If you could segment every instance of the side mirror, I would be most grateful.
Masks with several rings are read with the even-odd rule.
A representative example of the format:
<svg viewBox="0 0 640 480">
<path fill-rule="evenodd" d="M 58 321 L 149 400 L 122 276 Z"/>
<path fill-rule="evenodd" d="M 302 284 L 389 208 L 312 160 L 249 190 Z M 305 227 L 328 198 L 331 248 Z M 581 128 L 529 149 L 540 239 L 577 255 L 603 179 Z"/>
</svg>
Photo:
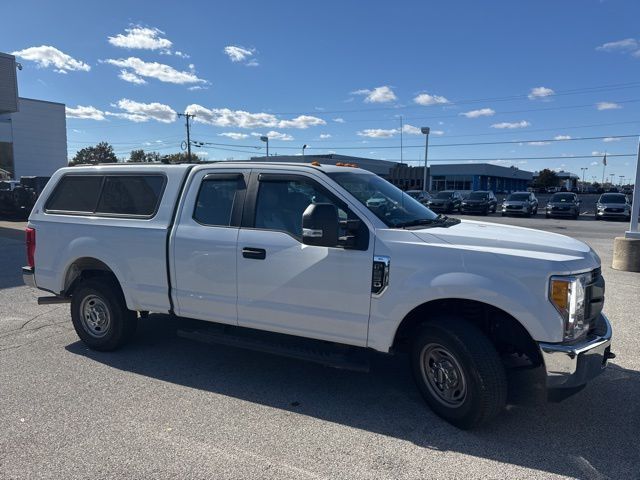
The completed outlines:
<svg viewBox="0 0 640 480">
<path fill-rule="evenodd" d="M 302 215 L 302 240 L 303 244 L 316 246 L 335 247 L 338 243 L 338 213 L 335 205 L 328 203 L 319 203 L 315 204 L 310 204 L 305 210 Z"/>
</svg>

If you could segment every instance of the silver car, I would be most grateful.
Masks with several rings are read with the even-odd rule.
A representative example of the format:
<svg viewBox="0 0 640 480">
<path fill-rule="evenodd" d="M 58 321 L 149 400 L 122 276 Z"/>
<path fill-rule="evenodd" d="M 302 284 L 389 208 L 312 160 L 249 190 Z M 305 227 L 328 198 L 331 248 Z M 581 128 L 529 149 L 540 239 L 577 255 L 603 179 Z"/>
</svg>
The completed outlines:
<svg viewBox="0 0 640 480">
<path fill-rule="evenodd" d="M 622 218 L 626 220 L 630 220 L 631 214 L 631 204 L 628 199 L 627 196 L 621 193 L 603 193 L 600 197 L 596 205 L 595 219 L 598 220 L 605 218 Z"/>
</svg>

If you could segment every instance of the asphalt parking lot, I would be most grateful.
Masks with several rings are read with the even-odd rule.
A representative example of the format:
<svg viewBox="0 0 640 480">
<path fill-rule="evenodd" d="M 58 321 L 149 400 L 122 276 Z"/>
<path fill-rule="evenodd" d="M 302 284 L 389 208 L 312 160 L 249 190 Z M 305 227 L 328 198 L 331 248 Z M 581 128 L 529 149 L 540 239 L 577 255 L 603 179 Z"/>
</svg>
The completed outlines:
<svg viewBox="0 0 640 480">
<path fill-rule="evenodd" d="M 493 215 L 473 218 L 541 229 L 566 234 L 587 242 L 600 254 L 607 285 L 605 312 L 613 322 L 615 358 L 605 372 L 580 393 L 560 403 L 509 407 L 494 423 L 472 432 L 461 432 L 433 415 L 415 390 L 405 358 L 375 357 L 371 374 L 342 371 L 258 353 L 193 343 L 174 336 L 179 320 L 155 314 L 142 322 L 135 342 L 117 353 L 91 352 L 77 340 L 66 305 L 36 305 L 37 292 L 22 285 L 20 271 L 25 253 L 19 223 L 0 223 L 0 478 L 276 478 L 396 478 L 529 478 L 640 479 L 640 314 L 640 274 L 611 270 L 613 238 L 624 233 L 626 222 L 597 222 L 583 215 L 578 221 L 537 218 L 505 218 Z"/>
</svg>

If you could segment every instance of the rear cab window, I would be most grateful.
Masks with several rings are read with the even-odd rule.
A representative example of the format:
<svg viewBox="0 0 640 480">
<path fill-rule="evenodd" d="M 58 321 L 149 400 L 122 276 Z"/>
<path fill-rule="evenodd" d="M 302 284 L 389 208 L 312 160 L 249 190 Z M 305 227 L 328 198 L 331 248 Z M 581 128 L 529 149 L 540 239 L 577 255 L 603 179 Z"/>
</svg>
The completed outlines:
<svg viewBox="0 0 640 480">
<path fill-rule="evenodd" d="M 115 216 L 151 218 L 155 215 L 166 183 L 166 177 L 161 174 L 114 174 L 96 175 L 68 174 L 61 178 L 45 205 L 45 212 L 49 214 L 88 214 L 102 216 Z"/>
</svg>

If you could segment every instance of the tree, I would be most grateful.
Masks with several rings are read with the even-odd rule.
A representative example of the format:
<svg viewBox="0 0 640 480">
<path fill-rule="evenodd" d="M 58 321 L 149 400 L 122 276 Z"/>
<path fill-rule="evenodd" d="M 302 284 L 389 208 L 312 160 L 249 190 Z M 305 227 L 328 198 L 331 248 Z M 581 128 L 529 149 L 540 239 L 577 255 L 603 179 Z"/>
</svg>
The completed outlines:
<svg viewBox="0 0 640 480">
<path fill-rule="evenodd" d="M 178 152 L 180 153 L 175 153 L 164 155 L 161 159 L 162 163 L 185 163 L 190 162 L 187 153 L 183 152 Z M 191 158 L 191 162 L 195 163 L 201 161 L 201 159 L 197 155 L 192 153 Z"/>
<path fill-rule="evenodd" d="M 545 188 L 558 186 L 560 182 L 559 178 L 555 172 L 549 169 L 542 169 L 539 173 L 534 183 L 535 186 L 540 187 L 545 187 Z"/>
<path fill-rule="evenodd" d="M 128 162 L 141 163 L 147 163 L 158 162 L 162 159 L 158 152 L 146 152 L 142 149 L 138 149 L 140 150 L 135 150 L 131 151 L 130 156 Z"/>
<path fill-rule="evenodd" d="M 78 151 L 70 162 L 70 165 L 85 164 L 115 163 L 118 161 L 112 146 L 106 142 L 101 142 L 94 146 L 86 147 Z"/>
<path fill-rule="evenodd" d="M 140 150 L 135 150 L 131 151 L 129 160 L 127 161 L 137 163 L 144 162 L 146 161 L 145 156 L 145 151 L 142 149 L 138 149 Z"/>
</svg>

